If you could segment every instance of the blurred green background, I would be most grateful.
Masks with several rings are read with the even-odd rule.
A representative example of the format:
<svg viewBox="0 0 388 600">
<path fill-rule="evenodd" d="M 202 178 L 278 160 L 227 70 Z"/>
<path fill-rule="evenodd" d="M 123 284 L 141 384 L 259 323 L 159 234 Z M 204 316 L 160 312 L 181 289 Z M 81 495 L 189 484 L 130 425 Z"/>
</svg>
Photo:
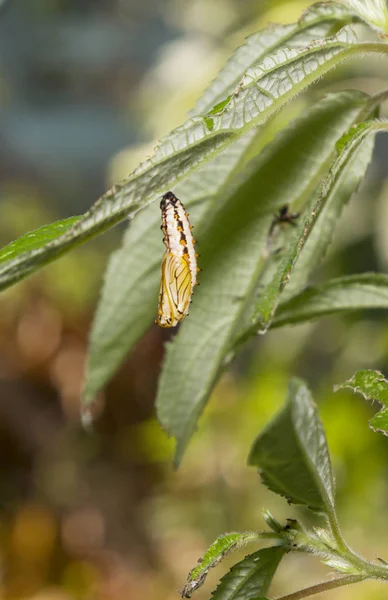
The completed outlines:
<svg viewBox="0 0 388 600">
<path fill-rule="evenodd" d="M 252 440 L 284 401 L 289 378 L 293 373 L 306 378 L 320 406 L 336 471 L 340 520 L 349 543 L 369 558 L 388 557 L 388 441 L 368 429 L 367 421 L 375 410 L 358 397 L 344 393 L 332 394 L 332 387 L 360 368 L 378 368 L 388 374 L 388 328 L 384 313 L 364 313 L 347 319 L 327 318 L 319 323 L 277 330 L 250 343 L 220 381 L 179 472 L 172 472 L 171 461 L 173 448 L 154 420 L 153 403 L 167 333 L 153 325 L 100 398 L 101 413 L 91 434 L 84 433 L 79 424 L 80 392 L 89 330 L 108 253 L 120 243 L 121 227 L 68 255 L 0 296 L 0 599 L 68 600 L 75 598 L 174 600 L 187 575 L 213 538 L 226 531 L 265 528 L 260 512 L 267 506 L 280 520 L 299 513 L 261 485 L 255 470 L 245 465 Z M 309 1 L 202 0 L 3 0 L 0 4 L 0 240 L 3 245 L 28 230 L 58 218 L 83 212 L 110 184 L 128 174 L 159 137 L 181 122 L 205 86 L 245 36 L 271 22 L 294 21 Z M 373 270 L 386 271 L 388 264 L 388 187 L 385 182 L 388 141 L 378 137 L 374 161 L 364 185 L 342 216 L 333 247 L 316 279 Z M 327 89 L 359 88 L 373 94 L 384 86 L 385 63 L 363 59 L 318 85 L 307 96 L 290 105 L 271 126 L 274 131 Z M 284 594 L 326 578 L 327 572 L 313 557 L 287 556 L 275 578 L 272 595 Z M 369 583 L 328 593 L 329 598 L 383 600 L 387 590 L 380 584 Z M 196 598 L 206 600 L 221 574 L 238 558 L 234 556 L 213 572 Z"/>
</svg>

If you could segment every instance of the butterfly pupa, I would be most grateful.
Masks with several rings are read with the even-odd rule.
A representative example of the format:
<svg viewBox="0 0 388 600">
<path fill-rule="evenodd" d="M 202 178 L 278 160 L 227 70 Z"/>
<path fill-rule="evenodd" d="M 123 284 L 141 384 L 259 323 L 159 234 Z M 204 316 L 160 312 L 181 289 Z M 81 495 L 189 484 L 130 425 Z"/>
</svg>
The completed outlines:
<svg viewBox="0 0 388 600">
<path fill-rule="evenodd" d="M 174 327 L 188 314 L 193 290 L 197 282 L 197 255 L 195 251 L 195 241 L 192 234 L 192 228 L 183 204 L 172 192 L 167 192 L 162 198 L 160 205 L 162 216 L 162 223 L 161 228 L 164 234 L 163 241 L 167 248 L 162 261 L 158 311 L 155 322 L 162 327 Z"/>
</svg>

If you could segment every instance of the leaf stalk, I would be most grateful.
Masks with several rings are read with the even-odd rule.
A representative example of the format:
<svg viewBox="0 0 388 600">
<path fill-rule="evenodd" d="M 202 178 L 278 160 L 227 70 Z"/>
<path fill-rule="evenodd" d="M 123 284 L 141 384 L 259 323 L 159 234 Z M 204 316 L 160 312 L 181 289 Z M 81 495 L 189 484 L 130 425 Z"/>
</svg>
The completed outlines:
<svg viewBox="0 0 388 600">
<path fill-rule="evenodd" d="M 299 600 L 334 589 L 348 585 L 360 582 L 366 578 L 362 577 L 363 576 L 348 575 L 341 577 L 328 581 L 324 582 L 302 589 L 287 595 L 278 597 L 276 600 Z"/>
</svg>

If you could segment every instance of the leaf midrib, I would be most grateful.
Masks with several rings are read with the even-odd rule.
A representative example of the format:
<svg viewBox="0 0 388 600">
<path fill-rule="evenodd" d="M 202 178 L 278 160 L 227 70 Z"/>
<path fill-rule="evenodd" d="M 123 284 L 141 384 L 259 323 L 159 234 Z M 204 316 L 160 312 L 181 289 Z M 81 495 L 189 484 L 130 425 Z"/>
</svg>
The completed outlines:
<svg viewBox="0 0 388 600">
<path fill-rule="evenodd" d="M 247 582 L 259 572 L 263 567 L 263 566 L 259 560 L 257 565 L 255 569 L 244 576 L 240 578 L 240 582 L 233 591 L 231 597 L 230 595 L 230 600 L 232 600 L 239 594 L 241 590 Z M 266 591 L 270 582 L 271 582 L 273 574 L 273 567 L 270 572 L 268 568 L 266 573 L 264 570 L 263 584 L 262 588 Z M 256 555 L 254 554 L 259 554 L 261 552 L 260 550 L 253 554 L 249 556 L 252 557 Z M 259 593 L 264 593 L 263 591 Z"/>
<path fill-rule="evenodd" d="M 309 455 L 297 431 L 293 415 L 293 401 L 291 401 L 289 407 L 291 419 L 297 445 L 301 452 L 301 453 L 305 460 L 314 481 L 316 485 L 322 496 L 323 502 L 327 513 L 333 513 L 334 509 L 335 509 L 334 504 L 328 494 L 319 474 L 318 467 L 316 467 Z M 330 483 L 333 487 L 333 480 L 332 475 Z M 314 409 L 316 411 L 315 406 Z M 318 426 L 319 428 L 319 421 Z M 330 458 L 329 463 L 330 465 Z"/>
<path fill-rule="evenodd" d="M 318 17 L 310 21 L 302 18 L 295 23 L 295 28 L 264 49 L 259 58 L 255 58 L 247 67 L 245 72 L 256 65 L 264 57 L 275 51 L 279 47 L 284 45 L 296 35 L 302 34 L 305 31 L 318 25 L 328 23 L 341 22 L 341 19 L 333 15 L 332 17 L 326 16 L 321 19 Z M 220 92 L 213 101 L 212 107 L 215 106 L 225 98 L 225 90 L 222 96 Z M 238 84 L 242 77 L 240 76 L 234 79 L 228 86 L 229 89 Z M 342 19 L 345 25 L 352 22 L 353 19 L 349 12 L 349 19 Z M 209 107 L 204 114 L 206 114 L 213 109 Z M 230 61 L 233 57 L 233 54 L 230 58 Z M 252 33 L 252 36 L 257 34 Z M 263 33 L 266 30 L 262 30 Z"/>
</svg>

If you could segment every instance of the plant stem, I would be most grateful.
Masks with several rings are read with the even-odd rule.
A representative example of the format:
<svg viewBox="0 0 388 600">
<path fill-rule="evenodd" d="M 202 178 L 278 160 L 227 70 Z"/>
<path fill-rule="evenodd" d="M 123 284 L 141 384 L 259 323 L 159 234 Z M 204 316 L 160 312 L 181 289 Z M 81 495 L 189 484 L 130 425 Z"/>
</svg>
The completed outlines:
<svg viewBox="0 0 388 600">
<path fill-rule="evenodd" d="M 328 519 L 331 530 L 338 547 L 341 552 L 349 553 L 349 549 L 342 535 L 339 525 L 336 513 L 334 508 L 328 512 Z"/>
<path fill-rule="evenodd" d="M 328 513 L 328 518 L 331 530 L 337 544 L 337 548 L 344 558 L 358 570 L 364 574 L 364 578 L 370 578 L 379 579 L 387 581 L 388 579 L 388 569 L 386 565 L 379 565 L 372 563 L 359 555 L 347 545 L 342 535 L 335 511 L 333 510 Z"/>
<path fill-rule="evenodd" d="M 336 542 L 339 553 L 361 573 L 363 573 L 365 577 L 386 580 L 388 579 L 388 569 L 386 565 L 377 565 L 370 562 L 365 559 L 352 550 L 347 544 L 342 535 L 335 510 L 329 510 L 327 515 L 331 531 Z"/>
<path fill-rule="evenodd" d="M 332 580 L 320 583 L 284 596 L 278 597 L 277 600 L 300 600 L 304 598 L 330 590 L 355 583 L 360 582 L 366 578 L 361 576 L 351 575 L 340 577 Z"/>
</svg>

